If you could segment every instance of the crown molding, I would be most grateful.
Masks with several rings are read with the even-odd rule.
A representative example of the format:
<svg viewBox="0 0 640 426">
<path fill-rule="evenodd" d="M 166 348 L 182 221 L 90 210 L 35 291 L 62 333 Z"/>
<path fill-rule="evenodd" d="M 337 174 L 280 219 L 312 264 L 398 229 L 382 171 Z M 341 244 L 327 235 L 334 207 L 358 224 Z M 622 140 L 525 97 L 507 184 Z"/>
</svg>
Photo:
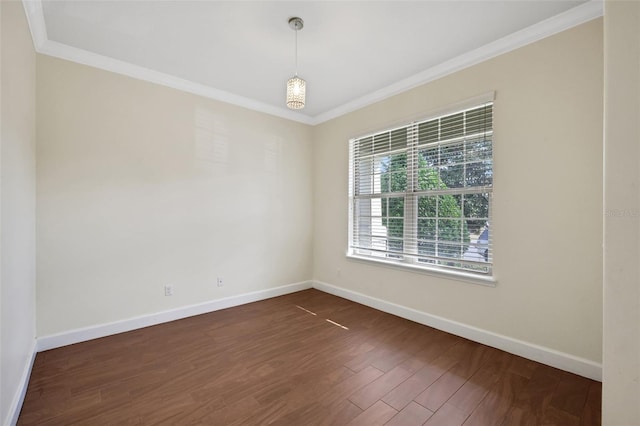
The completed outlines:
<svg viewBox="0 0 640 426">
<path fill-rule="evenodd" d="M 402 80 L 314 117 L 312 125 L 317 125 L 407 91 L 416 87 L 469 67 L 550 36 L 597 18 L 603 15 L 603 0 L 591 0 L 562 13 L 504 37 L 481 47 L 466 53 Z"/>
<path fill-rule="evenodd" d="M 39 53 L 63 59 L 123 75 L 157 84 L 237 106 L 306 124 L 312 124 L 312 118 L 306 115 L 283 108 L 278 107 L 211 87 L 123 61 L 66 45 L 48 39 L 42 46 Z"/>
<path fill-rule="evenodd" d="M 310 116 L 284 108 L 280 108 L 269 104 L 218 89 L 130 63 L 74 47 L 48 39 L 41 0 L 23 0 L 23 4 L 26 14 L 35 49 L 38 53 L 74 62 L 157 84 L 237 106 L 305 124 L 312 125 L 314 120 Z"/>
<path fill-rule="evenodd" d="M 41 0 L 22 0 L 35 48 L 37 52 L 161 85 L 241 107 L 309 125 L 317 125 L 404 92 L 508 52 L 602 16 L 604 11 L 603 0 L 591 0 L 562 13 L 435 66 L 402 80 L 313 117 L 208 86 L 136 65 L 53 41 L 48 39 Z"/>
<path fill-rule="evenodd" d="M 34 45 L 36 51 L 39 52 L 44 44 L 48 39 L 42 4 L 41 0 L 22 0 L 23 5 Z"/>
</svg>

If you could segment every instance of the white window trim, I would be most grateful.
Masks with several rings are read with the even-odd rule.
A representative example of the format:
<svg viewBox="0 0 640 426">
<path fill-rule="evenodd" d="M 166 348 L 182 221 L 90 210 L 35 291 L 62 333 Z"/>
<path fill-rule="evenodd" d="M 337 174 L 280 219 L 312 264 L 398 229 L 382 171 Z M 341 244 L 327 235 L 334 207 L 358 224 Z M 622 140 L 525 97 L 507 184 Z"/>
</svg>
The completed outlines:
<svg viewBox="0 0 640 426">
<path fill-rule="evenodd" d="M 394 260 L 389 258 L 379 259 L 372 257 L 355 254 L 349 247 L 346 254 L 347 259 L 359 262 L 385 267 L 445 278 L 492 287 L 496 286 L 498 282 L 495 273 L 495 266 L 492 261 L 491 271 L 485 275 L 426 264 L 418 264 L 413 257 L 406 257 L 402 259 Z M 351 138 L 351 140 L 360 139 L 372 134 L 394 130 L 398 128 L 405 127 L 408 123 L 416 121 L 425 121 L 438 116 L 442 116 L 479 105 L 485 103 L 493 103 L 495 99 L 495 90 L 434 111 L 426 115 L 421 115 L 419 119 L 404 119 L 401 124 L 390 126 L 375 132 L 369 132 L 359 137 Z M 349 221 L 348 226 L 348 246 L 351 246 L 353 227 L 353 204 L 350 198 L 348 210 Z M 349 158 L 349 173 L 350 179 L 352 174 L 351 170 L 352 164 L 350 151 Z M 489 216 L 493 216 L 492 209 Z"/>
<path fill-rule="evenodd" d="M 402 270 L 414 273 L 422 274 L 464 282 L 482 285 L 492 287 L 496 287 L 498 281 L 495 275 L 482 275 L 431 266 L 418 266 L 412 263 L 408 263 L 403 261 L 395 261 L 387 259 L 380 260 L 370 257 L 361 256 L 347 252 L 346 257 L 347 259 L 359 262 L 366 263 L 398 270 Z"/>
</svg>

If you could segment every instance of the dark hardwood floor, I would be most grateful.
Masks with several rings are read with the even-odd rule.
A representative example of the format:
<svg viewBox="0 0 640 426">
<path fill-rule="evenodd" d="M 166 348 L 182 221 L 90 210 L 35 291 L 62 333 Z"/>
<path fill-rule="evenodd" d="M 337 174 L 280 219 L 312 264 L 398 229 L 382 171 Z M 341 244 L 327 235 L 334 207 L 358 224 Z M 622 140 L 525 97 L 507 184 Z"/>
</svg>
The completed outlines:
<svg viewBox="0 0 640 426">
<path fill-rule="evenodd" d="M 512 425 L 600 425 L 601 383 L 534 362 L 314 290 L 306 291 L 39 353 L 36 358 L 18 425 L 100 425 L 171 424 L 242 425 L 265 424 L 288 425 Z"/>
</svg>

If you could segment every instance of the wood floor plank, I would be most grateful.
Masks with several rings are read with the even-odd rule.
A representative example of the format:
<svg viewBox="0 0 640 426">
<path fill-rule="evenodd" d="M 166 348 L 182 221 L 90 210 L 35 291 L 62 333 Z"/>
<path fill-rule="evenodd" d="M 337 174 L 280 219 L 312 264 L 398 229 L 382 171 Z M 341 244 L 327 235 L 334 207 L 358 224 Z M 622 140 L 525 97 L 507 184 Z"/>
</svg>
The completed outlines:
<svg viewBox="0 0 640 426">
<path fill-rule="evenodd" d="M 447 355 L 456 361 L 454 365 L 423 392 L 415 398 L 416 402 L 433 411 L 437 411 L 447 400 L 457 392 L 474 373 L 478 371 L 483 364 L 487 363 L 490 357 L 488 356 L 496 353 L 494 349 L 484 346 L 465 341 L 452 348 Z"/>
<path fill-rule="evenodd" d="M 396 410 L 379 400 L 347 424 L 350 426 L 370 426 L 383 425 L 398 413 Z"/>
<path fill-rule="evenodd" d="M 365 410 L 372 406 L 386 394 L 405 380 L 411 375 L 411 371 L 402 366 L 397 366 L 397 367 L 383 375 L 349 397 L 349 400 L 362 409 Z"/>
<path fill-rule="evenodd" d="M 578 418 L 581 417 L 588 395 L 590 386 L 590 380 L 570 374 L 566 374 L 561 380 L 553 395 L 550 405 L 555 408 Z"/>
<path fill-rule="evenodd" d="M 433 414 L 431 411 L 414 402 L 412 402 L 405 407 L 395 416 L 390 421 L 386 423 L 386 426 L 419 426 L 424 424 Z"/>
<path fill-rule="evenodd" d="M 187 424 L 193 424 L 197 423 L 204 424 L 213 424 L 215 423 L 228 425 L 238 421 L 243 421 L 250 417 L 252 413 L 258 412 L 261 408 L 260 404 L 253 396 L 249 396 L 229 405 L 217 403 L 207 404 L 203 404 L 194 408 L 193 406 L 185 412 L 180 414 L 175 420 Z M 146 415 L 144 419 L 151 420 L 150 415 Z"/>
<path fill-rule="evenodd" d="M 471 414 L 499 379 L 497 375 L 489 370 L 480 370 L 469 379 L 465 383 L 447 402 L 460 410 L 466 417 Z"/>
<path fill-rule="evenodd" d="M 601 384 L 594 382 L 315 290 L 304 291 L 38 353 L 17 425 L 147 425 L 151 424 L 280 425 L 304 425 L 387 424 L 394 425 L 430 424 L 507 425 L 560 423 L 600 426 Z M 325 321 L 329 319 L 344 325 L 346 329 Z"/>
<path fill-rule="evenodd" d="M 601 422 L 601 417 L 602 385 L 597 382 L 591 382 L 587 399 L 581 418 L 581 426 L 600 426 Z"/>
<path fill-rule="evenodd" d="M 434 415 L 430 417 L 428 421 L 425 424 L 425 426 L 459 426 L 463 424 L 467 417 L 459 410 L 455 407 L 449 404 L 444 404 L 440 409 L 436 411 Z"/>
<path fill-rule="evenodd" d="M 383 401 L 397 410 L 401 410 L 411 402 L 416 397 L 426 389 L 442 375 L 446 371 L 432 365 L 427 365 L 385 395 L 382 399 Z"/>
<path fill-rule="evenodd" d="M 502 425 L 525 424 L 540 424 L 549 405 L 561 378 L 557 370 L 539 364 L 525 387 L 518 395 L 511 408 L 505 417 Z"/>
<path fill-rule="evenodd" d="M 549 406 L 546 410 L 539 424 L 542 426 L 579 426 L 580 418 L 572 415 L 553 406 Z"/>
<path fill-rule="evenodd" d="M 435 412 L 459 389 L 463 386 L 466 381 L 466 379 L 454 373 L 447 372 L 423 392 L 414 399 L 419 404 Z"/>
<path fill-rule="evenodd" d="M 306 418 L 306 420 L 299 421 L 295 423 L 290 423 L 284 426 L 289 426 L 292 424 L 301 424 L 305 423 L 313 425 L 324 426 L 345 425 L 362 413 L 362 410 L 360 409 L 354 404 L 347 400 L 343 400 L 329 407 L 324 407 L 322 412 L 318 413 L 317 417 L 311 418 Z"/>
<path fill-rule="evenodd" d="M 466 426 L 489 426 L 500 425 L 516 397 L 519 393 L 526 385 L 529 379 L 514 373 L 507 372 L 500 376 L 498 381 L 463 424 Z"/>
<path fill-rule="evenodd" d="M 384 348 L 376 347 L 372 346 L 370 350 L 362 353 L 345 363 L 345 366 L 355 372 L 359 372 L 360 371 L 368 366 L 379 357 L 384 356 L 386 352 Z"/>
<path fill-rule="evenodd" d="M 384 396 L 383 400 L 398 410 L 400 410 L 421 393 L 451 368 L 457 364 L 464 356 L 465 346 L 461 345 L 455 346 L 462 340 L 446 338 L 448 335 L 441 333 L 434 336 L 434 342 L 417 354 L 413 359 L 420 363 L 415 365 L 424 365 L 419 369 L 416 368 L 416 373 L 404 382 Z"/>
<path fill-rule="evenodd" d="M 342 399 L 328 405 L 325 405 L 319 402 L 311 402 L 294 410 L 289 412 L 270 423 L 273 426 L 287 426 L 300 424 L 311 425 L 334 425 L 338 424 L 342 425 L 346 424 L 364 411 L 362 410 L 346 399 Z"/>
<path fill-rule="evenodd" d="M 512 355 L 512 362 L 508 369 L 508 372 L 520 375 L 528 379 L 532 377 L 533 374 L 537 367 L 537 363 L 533 361 L 526 359 L 516 355 Z"/>
<path fill-rule="evenodd" d="M 327 405 L 343 399 L 347 399 L 352 394 L 356 392 L 360 389 L 368 385 L 381 377 L 384 373 L 370 366 L 355 374 L 332 388 L 322 399 Z"/>
</svg>

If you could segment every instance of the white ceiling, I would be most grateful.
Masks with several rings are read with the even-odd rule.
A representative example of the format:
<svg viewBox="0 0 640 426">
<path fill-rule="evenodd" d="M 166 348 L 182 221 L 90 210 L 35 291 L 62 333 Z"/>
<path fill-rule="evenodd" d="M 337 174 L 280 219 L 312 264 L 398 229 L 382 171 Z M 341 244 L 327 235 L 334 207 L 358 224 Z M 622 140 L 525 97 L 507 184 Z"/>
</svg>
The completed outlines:
<svg viewBox="0 0 640 426">
<path fill-rule="evenodd" d="M 601 3 L 577 1 L 370 1 L 155 1 L 54 1 L 24 0 L 37 50 L 42 52 L 164 84 L 255 109 L 313 124 L 365 105 L 432 79 L 601 15 Z M 299 33 L 299 75 L 307 81 L 307 106 L 297 114 L 287 110 L 284 104 L 285 82 L 294 72 L 294 32 L 286 23 L 291 16 L 302 17 L 306 25 Z"/>
</svg>

